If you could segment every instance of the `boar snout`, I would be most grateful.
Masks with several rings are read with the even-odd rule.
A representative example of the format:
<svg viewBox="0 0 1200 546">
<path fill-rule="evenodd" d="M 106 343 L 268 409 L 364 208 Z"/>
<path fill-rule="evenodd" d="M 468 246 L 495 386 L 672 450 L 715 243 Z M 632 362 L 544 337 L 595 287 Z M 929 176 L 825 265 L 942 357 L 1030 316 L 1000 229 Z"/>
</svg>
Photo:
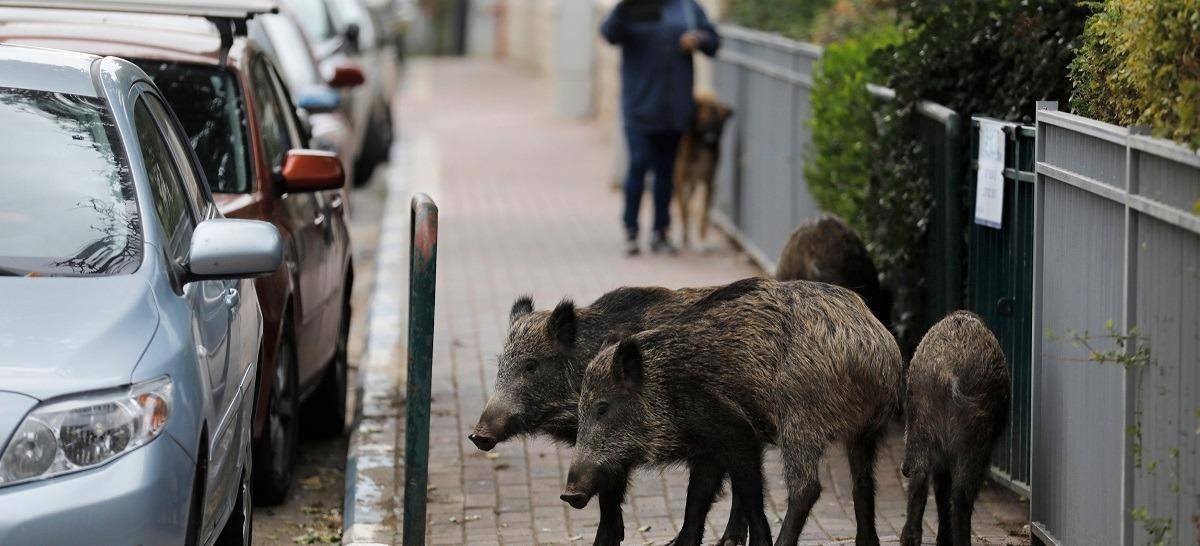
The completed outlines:
<svg viewBox="0 0 1200 546">
<path fill-rule="evenodd" d="M 497 444 L 497 440 L 489 435 L 485 432 L 471 433 L 468 438 L 475 444 L 477 448 L 483 451 L 491 451 Z"/>
<path fill-rule="evenodd" d="M 568 479 L 566 487 L 559 498 L 577 510 L 585 507 L 595 493 L 599 468 L 592 464 L 576 462 L 572 464 L 568 474 Z"/>
<path fill-rule="evenodd" d="M 564 492 L 560 497 L 560 499 L 566 502 L 575 509 L 584 509 L 590 500 L 588 496 L 582 493 L 574 492 Z"/>
<path fill-rule="evenodd" d="M 476 426 L 473 431 L 468 437 L 480 450 L 489 451 L 494 448 L 497 444 L 506 440 L 518 431 L 520 427 L 520 419 L 507 404 L 494 398 L 489 400 L 482 413 Z"/>
</svg>

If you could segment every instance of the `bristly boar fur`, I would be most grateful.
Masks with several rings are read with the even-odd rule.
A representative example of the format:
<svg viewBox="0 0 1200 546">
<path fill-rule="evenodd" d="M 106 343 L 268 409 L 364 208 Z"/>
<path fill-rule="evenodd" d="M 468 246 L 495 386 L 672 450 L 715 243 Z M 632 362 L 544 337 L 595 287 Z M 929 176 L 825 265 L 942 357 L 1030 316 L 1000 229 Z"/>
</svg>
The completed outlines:
<svg viewBox="0 0 1200 546">
<path fill-rule="evenodd" d="M 589 306 L 576 309 L 571 301 L 563 301 L 552 311 L 536 311 L 530 298 L 519 298 L 512 307 L 508 337 L 501 355 L 494 394 L 489 400 L 470 438 L 481 449 L 488 450 L 516 434 L 544 434 L 559 442 L 573 445 L 576 439 L 579 391 L 586 366 L 602 346 L 638 332 L 673 320 L 686 308 L 713 292 L 714 288 L 689 288 L 676 290 L 654 287 L 625 287 L 605 294 Z M 619 544 L 623 537 L 623 521 L 620 513 L 625 491 L 612 490 L 601 495 L 601 519 L 595 545 Z M 745 537 L 746 526 L 735 501 L 724 537 L 732 545 Z M 680 534 L 695 533 L 696 523 L 688 522 Z"/>
<path fill-rule="evenodd" d="M 688 496 L 711 496 L 720 486 L 722 472 L 729 471 L 734 495 L 750 525 L 751 544 L 766 544 L 771 535 L 763 510 L 761 461 L 765 442 L 780 446 L 790 503 L 777 545 L 794 545 L 821 490 L 817 472 L 824 450 L 834 441 L 845 441 L 853 477 L 858 544 L 879 544 L 874 523 L 874 465 L 877 443 L 899 403 L 902 372 L 901 354 L 893 337 L 853 291 L 831 285 L 804 281 L 782 282 L 766 279 L 747 279 L 716 291 L 686 310 L 673 323 L 642 332 L 601 350 L 587 367 L 579 403 L 579 436 L 563 500 L 579 508 L 601 489 L 624 486 L 635 467 L 686 464 L 693 470 Z"/>
<path fill-rule="evenodd" d="M 889 325 L 892 302 L 891 293 L 880 284 L 877 270 L 864 244 L 858 234 L 840 218 L 828 213 L 802 221 L 794 230 L 781 253 L 777 268 L 776 277 L 780 281 L 805 280 L 829 283 L 854 290 L 863 298 L 874 315 L 885 325 Z"/>
<path fill-rule="evenodd" d="M 1010 376 L 1003 352 L 996 338 L 979 317 L 969 312 L 957 311 L 944 318 L 930 329 L 918 346 L 907 371 L 906 386 L 906 453 L 902 468 L 903 474 L 910 478 L 907 520 L 902 535 L 902 545 L 919 545 L 922 539 L 922 520 L 926 504 L 929 479 L 933 479 L 939 524 L 937 545 L 970 545 L 972 508 L 988 469 L 992 453 L 1007 422 L 1009 410 Z"/>
</svg>

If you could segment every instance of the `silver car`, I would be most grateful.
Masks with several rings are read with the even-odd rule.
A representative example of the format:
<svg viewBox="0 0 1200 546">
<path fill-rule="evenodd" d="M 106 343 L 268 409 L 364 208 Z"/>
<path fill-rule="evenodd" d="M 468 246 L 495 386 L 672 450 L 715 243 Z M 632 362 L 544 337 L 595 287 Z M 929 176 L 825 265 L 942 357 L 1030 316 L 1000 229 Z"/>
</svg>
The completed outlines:
<svg viewBox="0 0 1200 546">
<path fill-rule="evenodd" d="M 179 123 L 143 71 L 127 61 L 44 49 L 0 45 L 0 285 L 0 544 L 248 544 L 250 540 L 251 416 L 262 319 L 251 278 L 277 269 L 282 256 L 279 232 L 268 223 L 221 218 Z"/>
</svg>

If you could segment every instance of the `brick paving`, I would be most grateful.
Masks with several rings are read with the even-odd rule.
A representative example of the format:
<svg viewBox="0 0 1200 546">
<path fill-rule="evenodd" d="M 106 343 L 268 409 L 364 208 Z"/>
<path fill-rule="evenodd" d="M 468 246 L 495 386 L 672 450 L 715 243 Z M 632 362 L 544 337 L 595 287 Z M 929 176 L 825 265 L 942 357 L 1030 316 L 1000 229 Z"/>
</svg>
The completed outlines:
<svg viewBox="0 0 1200 546">
<path fill-rule="evenodd" d="M 423 142 L 410 163 L 411 186 L 431 191 L 441 208 L 431 447 L 428 539 L 430 544 L 590 544 L 598 521 L 597 502 L 578 512 L 558 499 L 572 451 L 540 439 L 514 439 L 486 455 L 465 439 L 491 391 L 512 300 L 529 293 L 541 309 L 569 296 L 584 305 L 608 290 L 624 285 L 696 286 L 723 283 L 760 273 L 726 242 L 713 242 L 708 252 L 690 251 L 676 257 L 646 255 L 630 259 L 621 254 L 619 195 L 608 184 L 611 166 L 608 137 L 593 125 L 555 119 L 547 82 L 515 69 L 484 61 L 415 61 L 400 108 L 402 133 L 411 142 Z M 626 508 L 626 544 L 664 544 L 681 525 L 686 489 L 684 469 L 641 472 L 630 489 Z M 804 544 L 852 543 L 854 530 L 849 473 L 841 448 L 829 452 L 822 466 L 823 493 L 804 532 Z M 976 543 L 1025 544 L 1027 505 L 1005 490 L 990 484 L 981 495 L 975 518 Z M 878 467 L 878 530 L 884 542 L 894 542 L 904 519 L 904 493 L 898 465 L 902 455 L 902 440 L 893 432 L 882 450 Z M 786 507 L 777 453 L 770 452 L 765 470 L 770 488 L 767 516 L 777 528 Z M 710 512 L 706 541 L 718 538 L 730 509 L 727 496 Z M 931 498 L 927 512 L 927 542 L 932 543 L 936 517 Z"/>
</svg>

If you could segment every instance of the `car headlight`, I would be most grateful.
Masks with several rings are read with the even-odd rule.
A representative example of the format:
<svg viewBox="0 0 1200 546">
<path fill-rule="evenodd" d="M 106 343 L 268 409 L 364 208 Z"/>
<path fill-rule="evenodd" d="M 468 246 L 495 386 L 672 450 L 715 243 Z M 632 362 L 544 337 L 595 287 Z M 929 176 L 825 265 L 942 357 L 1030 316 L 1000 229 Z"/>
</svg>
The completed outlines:
<svg viewBox="0 0 1200 546">
<path fill-rule="evenodd" d="M 55 401 L 38 407 L 29 413 L 13 434 L 0 457 L 0 487 L 74 472 L 97 466 L 148 443 L 160 434 L 168 421 L 171 396 L 171 381 L 163 377 L 115 391 L 88 394 Z"/>
</svg>

